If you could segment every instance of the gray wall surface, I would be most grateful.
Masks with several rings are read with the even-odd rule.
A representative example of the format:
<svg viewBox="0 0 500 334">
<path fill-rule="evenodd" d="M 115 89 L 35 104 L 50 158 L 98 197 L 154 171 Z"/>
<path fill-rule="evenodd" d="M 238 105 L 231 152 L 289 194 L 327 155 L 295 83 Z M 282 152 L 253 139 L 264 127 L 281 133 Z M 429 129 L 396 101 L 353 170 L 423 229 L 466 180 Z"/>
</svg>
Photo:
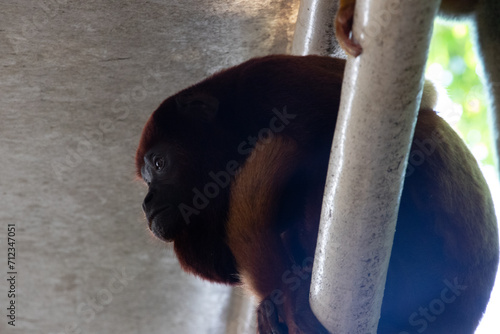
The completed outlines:
<svg viewBox="0 0 500 334">
<path fill-rule="evenodd" d="M 8 326 L 6 316 L 8 303 L 6 278 L 0 284 L 0 333 L 152 333 L 214 333 L 235 332 L 238 327 L 231 317 L 241 318 L 234 306 L 242 303 L 243 291 L 231 295 L 229 287 L 208 284 L 181 271 L 171 248 L 153 239 L 148 232 L 140 206 L 147 188 L 135 179 L 133 159 L 142 128 L 148 117 L 164 98 L 214 72 L 255 56 L 288 52 L 298 5 L 298 1 L 223 1 L 219 0 L 145 1 L 96 0 L 92 1 L 51 0 L 38 1 L 20 0 L 1 3 L 0 8 L 0 139 L 1 168 L 0 185 L 0 253 L 2 278 L 7 276 L 7 224 L 15 224 L 16 327 Z"/>
</svg>

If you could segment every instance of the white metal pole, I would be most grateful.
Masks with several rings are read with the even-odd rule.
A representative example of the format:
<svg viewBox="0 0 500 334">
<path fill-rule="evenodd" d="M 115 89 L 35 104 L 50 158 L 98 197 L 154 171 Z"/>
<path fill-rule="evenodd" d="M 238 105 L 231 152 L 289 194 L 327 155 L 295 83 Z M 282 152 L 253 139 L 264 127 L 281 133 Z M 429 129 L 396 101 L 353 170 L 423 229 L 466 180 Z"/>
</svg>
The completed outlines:
<svg viewBox="0 0 500 334">
<path fill-rule="evenodd" d="M 334 20 L 339 4 L 339 0 L 302 0 L 300 4 L 294 35 L 291 54 L 296 55 L 329 55 L 341 58 L 345 58 L 345 54 L 339 47 L 335 37 Z"/>
<path fill-rule="evenodd" d="M 400 198 L 408 154 L 416 120 L 423 83 L 424 66 L 426 62 L 433 22 L 440 0 L 357 0 L 354 20 L 354 36 L 364 49 L 361 56 L 348 59 L 343 85 L 341 103 L 332 149 L 323 205 L 310 294 L 311 307 L 318 318 L 331 333 L 376 333 L 393 239 Z"/>
</svg>

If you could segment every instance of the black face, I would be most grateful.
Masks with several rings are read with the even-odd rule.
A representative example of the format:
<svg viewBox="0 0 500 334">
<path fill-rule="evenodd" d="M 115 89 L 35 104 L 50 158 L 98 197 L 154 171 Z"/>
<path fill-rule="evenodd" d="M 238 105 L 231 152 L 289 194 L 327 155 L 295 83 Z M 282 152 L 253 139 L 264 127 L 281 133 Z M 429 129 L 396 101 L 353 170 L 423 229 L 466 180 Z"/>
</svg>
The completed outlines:
<svg viewBox="0 0 500 334">
<path fill-rule="evenodd" d="M 151 230 L 158 238 L 167 241 L 171 241 L 182 227 L 181 224 L 177 223 L 176 210 L 174 210 L 179 199 L 177 194 L 175 177 L 176 171 L 174 166 L 171 161 L 172 157 L 166 146 L 160 146 L 152 149 L 145 154 L 144 159 L 144 165 L 141 169 L 141 174 L 149 189 L 142 205 L 144 211 Z"/>
<path fill-rule="evenodd" d="M 155 112 L 155 116 L 149 121 L 154 123 L 156 131 L 149 141 L 153 146 L 145 145 L 145 152 L 141 143 L 136 159 L 136 163 L 141 176 L 148 186 L 149 191 L 143 202 L 143 208 L 151 230 L 157 237 L 165 241 L 172 241 L 186 228 L 197 228 L 196 233 L 203 233 L 213 229 L 222 229 L 227 211 L 230 182 L 237 169 L 246 156 L 238 152 L 238 148 L 244 137 L 236 130 L 219 120 L 217 100 L 207 95 L 188 95 L 168 100 Z M 148 138 L 150 131 L 145 131 L 143 137 Z"/>
</svg>

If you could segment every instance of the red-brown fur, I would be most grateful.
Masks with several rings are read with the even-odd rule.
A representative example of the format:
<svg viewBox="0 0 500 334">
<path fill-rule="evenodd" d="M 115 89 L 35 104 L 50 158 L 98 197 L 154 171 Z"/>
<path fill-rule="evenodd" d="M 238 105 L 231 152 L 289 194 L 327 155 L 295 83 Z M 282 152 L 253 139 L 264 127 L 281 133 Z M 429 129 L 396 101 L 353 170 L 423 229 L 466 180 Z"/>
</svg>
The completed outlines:
<svg viewBox="0 0 500 334">
<path fill-rule="evenodd" d="M 217 74 L 167 99 L 153 114 L 146 125 L 136 157 L 137 171 L 150 185 L 144 206 L 153 233 L 166 241 L 173 241 L 176 253 L 184 269 L 211 281 L 227 283 L 242 283 L 259 298 L 258 316 L 260 333 L 323 333 L 323 329 L 310 310 L 308 300 L 311 260 L 314 255 L 323 189 L 339 101 L 344 61 L 326 57 L 269 56 L 252 60 Z M 426 329 L 426 333 L 472 333 L 485 309 L 494 279 L 498 261 L 498 246 L 496 222 L 489 192 L 475 160 L 453 130 L 431 110 L 420 110 L 415 139 L 432 146 L 423 163 L 412 170 L 405 182 L 378 333 L 416 332 L 408 320 L 411 314 L 440 295 L 446 280 L 468 286 Z M 231 185 L 222 184 L 206 206 L 186 218 L 179 214 L 182 204 L 194 205 L 194 191 L 214 182 L 212 175 L 230 174 Z M 273 109 L 288 113 L 287 124 L 253 142 L 248 136 L 257 136 L 262 129 L 268 128 L 277 114 Z M 165 167 L 155 171 L 152 156 L 165 158 Z M 156 209 L 166 203 L 172 206 L 155 216 Z M 237 173 L 229 173 L 228 162 L 239 168 Z M 425 150 L 416 142 L 411 150 Z M 254 150 L 238 150 L 255 145 Z"/>
</svg>

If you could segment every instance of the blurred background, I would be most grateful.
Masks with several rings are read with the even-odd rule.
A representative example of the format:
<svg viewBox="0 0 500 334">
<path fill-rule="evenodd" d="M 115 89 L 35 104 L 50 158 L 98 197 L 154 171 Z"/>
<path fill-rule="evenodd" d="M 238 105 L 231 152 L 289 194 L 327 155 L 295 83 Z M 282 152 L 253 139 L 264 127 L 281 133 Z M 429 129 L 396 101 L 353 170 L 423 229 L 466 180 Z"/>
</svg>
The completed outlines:
<svg viewBox="0 0 500 334">
<path fill-rule="evenodd" d="M 482 67 L 478 60 L 474 51 L 471 27 L 465 23 L 447 22 L 438 19 L 435 24 L 426 71 L 426 77 L 436 83 L 440 94 L 437 109 L 440 115 L 450 123 L 463 139 L 479 163 L 490 188 L 497 213 L 497 217 L 500 217 L 500 188 L 493 147 L 491 120 L 488 111 L 488 101 L 481 82 Z M 486 314 L 475 334 L 488 334 L 497 333 L 500 326 L 500 320 L 498 316 L 500 312 L 500 277 L 497 273 L 496 283 Z"/>
<path fill-rule="evenodd" d="M 224 1 L 220 0 L 146 1 L 93 0 L 82 2 L 74 0 L 18 0 L 0 4 L 0 151 L 1 159 L 0 194 L 0 273 L 0 333 L 32 333 L 55 334 L 90 333 L 154 334 L 158 333 L 253 333 L 252 305 L 241 291 L 206 283 L 181 271 L 171 248 L 153 239 L 147 230 L 141 208 L 146 189 L 134 176 L 134 155 L 142 128 L 151 112 L 167 97 L 217 71 L 257 56 L 290 52 L 299 0 Z M 428 75 L 446 90 L 440 106 L 441 113 L 460 133 L 482 165 L 496 198 L 500 198 L 492 156 L 485 97 L 477 74 L 481 71 L 475 60 L 468 25 L 437 25 L 428 67 Z M 500 326 L 500 288 L 498 284 L 478 334 L 495 334 Z M 16 271 L 16 327 L 8 325 L 9 281 L 9 271 Z M 13 270 L 7 264 L 8 227 L 14 225 L 16 257 Z"/>
</svg>

